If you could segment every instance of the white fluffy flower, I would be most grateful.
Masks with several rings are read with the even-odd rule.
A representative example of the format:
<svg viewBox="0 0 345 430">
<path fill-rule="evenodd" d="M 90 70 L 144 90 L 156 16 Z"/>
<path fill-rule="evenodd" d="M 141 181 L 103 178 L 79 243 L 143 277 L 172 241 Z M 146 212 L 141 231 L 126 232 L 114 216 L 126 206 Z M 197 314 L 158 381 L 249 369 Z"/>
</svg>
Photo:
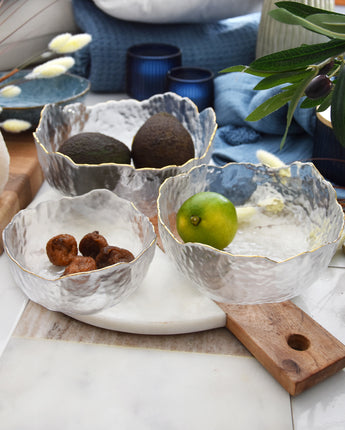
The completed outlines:
<svg viewBox="0 0 345 430">
<path fill-rule="evenodd" d="M 0 124 L 0 125 L 5 131 L 13 133 L 18 133 L 27 130 L 31 127 L 31 123 L 27 121 L 15 119 L 8 119 L 1 123 Z"/>
<path fill-rule="evenodd" d="M 56 58 L 46 62 L 34 68 L 31 73 L 27 74 L 25 77 L 26 79 L 47 78 L 51 78 L 63 74 L 74 65 L 75 61 L 72 57 L 65 56 L 65 57 Z"/>
<path fill-rule="evenodd" d="M 56 58 L 49 61 L 44 64 L 50 63 L 49 64 L 57 65 L 55 64 L 61 65 L 66 68 L 66 70 L 70 69 L 75 63 L 75 59 L 69 56 L 64 56 L 62 57 Z"/>
<path fill-rule="evenodd" d="M 259 150 L 255 153 L 258 159 L 261 163 L 270 167 L 282 167 L 286 165 L 278 158 L 278 157 L 271 153 L 267 151 L 263 150 Z"/>
<path fill-rule="evenodd" d="M 263 164 L 269 167 L 276 168 L 280 168 L 280 169 L 279 173 L 281 177 L 291 177 L 291 174 L 290 167 L 283 163 L 278 157 L 271 153 L 267 151 L 263 150 L 259 150 L 255 153 L 259 161 Z"/>
<path fill-rule="evenodd" d="M 92 38 L 90 34 L 84 33 L 73 35 L 69 33 L 65 33 L 59 35 L 52 39 L 48 46 L 51 50 L 55 52 L 60 54 L 71 53 L 79 50 L 91 42 Z"/>
<path fill-rule="evenodd" d="M 0 89 L 0 96 L 8 98 L 15 97 L 21 93 L 21 88 L 15 85 L 7 85 Z"/>
<path fill-rule="evenodd" d="M 53 51 L 58 52 L 68 41 L 72 36 L 70 33 L 65 33 L 58 35 L 52 39 L 48 45 L 48 48 Z"/>
<path fill-rule="evenodd" d="M 63 65 L 57 64 L 49 64 L 49 62 L 48 62 L 34 68 L 31 73 L 28 74 L 24 77 L 27 79 L 48 78 L 50 78 L 58 76 L 65 73 L 67 69 Z"/>
</svg>

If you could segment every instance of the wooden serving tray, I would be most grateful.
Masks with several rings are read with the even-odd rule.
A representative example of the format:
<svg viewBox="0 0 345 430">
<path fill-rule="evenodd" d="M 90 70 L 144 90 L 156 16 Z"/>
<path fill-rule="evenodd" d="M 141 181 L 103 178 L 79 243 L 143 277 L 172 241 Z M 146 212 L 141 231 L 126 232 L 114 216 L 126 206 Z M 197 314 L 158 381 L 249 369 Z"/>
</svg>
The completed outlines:
<svg viewBox="0 0 345 430">
<path fill-rule="evenodd" d="M 2 132 L 5 141 L 10 155 L 10 160 L 9 179 L 4 190 L 0 196 L 0 255 L 3 251 L 2 232 L 11 219 L 19 210 L 23 209 L 32 201 L 43 182 L 43 175 L 38 161 L 36 149 L 33 136 L 31 132 L 25 132 L 17 134 L 13 134 Z"/>
</svg>

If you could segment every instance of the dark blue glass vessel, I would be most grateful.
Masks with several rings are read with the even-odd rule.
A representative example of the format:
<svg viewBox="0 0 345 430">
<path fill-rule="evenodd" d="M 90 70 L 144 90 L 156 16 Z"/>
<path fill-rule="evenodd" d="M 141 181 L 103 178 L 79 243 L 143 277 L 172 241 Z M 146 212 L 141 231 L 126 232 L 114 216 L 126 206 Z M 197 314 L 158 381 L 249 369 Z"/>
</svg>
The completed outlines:
<svg viewBox="0 0 345 430">
<path fill-rule="evenodd" d="M 129 96 L 138 100 L 143 100 L 148 98 L 155 94 L 160 94 L 166 92 L 166 76 L 168 71 L 173 68 L 181 65 L 182 61 L 182 55 L 180 49 L 174 45 L 151 43 L 145 43 L 130 47 L 127 52 L 126 75 L 126 91 Z"/>
<path fill-rule="evenodd" d="M 200 111 L 207 107 L 213 107 L 214 95 L 214 81 L 213 83 L 214 76 L 213 72 L 205 68 L 191 67 L 177 67 L 170 70 L 167 75 L 167 89 L 180 95 L 181 96 L 190 98 L 198 107 L 199 111 Z"/>
</svg>

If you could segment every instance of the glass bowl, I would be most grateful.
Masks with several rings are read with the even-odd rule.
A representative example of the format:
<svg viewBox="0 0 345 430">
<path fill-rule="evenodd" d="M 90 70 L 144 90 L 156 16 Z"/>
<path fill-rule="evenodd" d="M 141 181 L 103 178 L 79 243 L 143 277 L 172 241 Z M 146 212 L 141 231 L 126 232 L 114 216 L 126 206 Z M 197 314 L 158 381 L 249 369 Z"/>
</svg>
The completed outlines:
<svg viewBox="0 0 345 430">
<path fill-rule="evenodd" d="M 17 284 L 30 299 L 52 310 L 72 314 L 90 314 L 113 306 L 134 292 L 140 285 L 145 276 L 154 256 L 156 239 L 153 227 L 148 218 L 135 208 L 133 204 L 117 196 L 109 190 L 94 190 L 82 196 L 61 198 L 40 203 L 35 207 L 20 211 L 5 228 L 3 234 L 4 247 L 9 259 L 11 271 Z M 50 238 L 60 234 L 72 234 L 78 243 L 84 235 L 96 230 L 107 239 L 108 244 L 128 249 L 136 258 L 128 263 L 120 263 L 97 270 L 77 274 L 63 275 L 64 267 L 54 266 L 49 260 L 46 253 L 46 245 Z"/>
<path fill-rule="evenodd" d="M 157 204 L 159 233 L 164 249 L 179 269 L 188 278 L 205 294 L 216 301 L 233 304 L 255 304 L 288 300 L 298 295 L 314 282 L 327 267 L 336 250 L 343 230 L 344 214 L 336 199 L 336 194 L 331 184 L 324 179 L 312 164 L 296 162 L 285 168 L 273 168 L 245 163 L 231 163 L 221 167 L 201 165 L 194 168 L 189 172 L 167 179 L 160 188 Z M 239 226 L 235 238 L 225 250 L 218 250 L 210 246 L 197 243 L 183 243 L 176 230 L 176 214 L 182 203 L 191 196 L 200 191 L 213 191 L 223 194 L 233 202 L 238 212 Z"/>
<path fill-rule="evenodd" d="M 17 83 L 17 79 L 21 80 L 19 84 L 22 93 L 15 97 L 0 97 L 0 106 L 3 108 L 0 117 L 0 122 L 13 118 L 23 120 L 30 122 L 33 130 L 37 127 L 40 119 L 40 113 L 44 106 L 49 103 L 56 103 L 62 106 L 70 103 L 81 102 L 89 91 L 90 87 L 90 81 L 84 78 L 73 74 L 68 73 L 47 79 L 45 78 L 25 80 L 24 77 L 28 72 L 28 70 L 18 71 L 12 78 L 9 78 L 5 84 Z"/>
<path fill-rule="evenodd" d="M 200 113 L 193 102 L 174 93 L 167 93 L 154 96 L 144 101 L 139 101 L 131 99 L 101 103 L 88 107 L 81 103 L 74 104 L 61 108 L 56 105 L 48 105 L 43 109 L 40 122 L 34 134 L 38 156 L 45 178 L 50 185 L 65 195 L 73 196 L 83 194 L 95 188 L 105 188 L 114 192 L 118 195 L 133 202 L 143 212 L 149 216 L 157 215 L 156 204 L 159 187 L 167 177 L 186 172 L 195 166 L 203 163 L 207 164 L 211 157 L 211 149 L 217 126 L 214 110 L 210 108 L 206 109 Z M 159 112 L 167 112 L 176 116 L 189 132 L 193 140 L 195 149 L 195 157 L 180 166 L 172 165 L 161 168 L 144 168 L 136 169 L 133 165 L 123 164 L 107 163 L 96 165 L 74 163 L 69 157 L 57 152 L 60 144 L 71 136 L 81 132 L 99 132 L 113 137 L 121 141 L 131 148 L 132 141 L 137 131 L 147 119 Z"/>
</svg>

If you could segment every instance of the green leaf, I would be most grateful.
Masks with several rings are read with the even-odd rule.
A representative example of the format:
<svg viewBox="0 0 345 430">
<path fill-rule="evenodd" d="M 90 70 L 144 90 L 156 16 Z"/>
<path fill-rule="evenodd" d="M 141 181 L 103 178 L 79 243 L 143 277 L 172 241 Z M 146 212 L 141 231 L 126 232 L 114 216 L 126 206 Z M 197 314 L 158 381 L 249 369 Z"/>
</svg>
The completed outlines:
<svg viewBox="0 0 345 430">
<path fill-rule="evenodd" d="M 330 30 L 336 34 L 345 34 L 345 15 L 331 16 L 333 15 L 325 14 L 316 14 L 309 17 L 308 16 L 308 21 L 313 23 L 323 28 Z"/>
<path fill-rule="evenodd" d="M 296 71 L 292 71 L 280 73 L 273 74 L 263 79 L 255 86 L 254 90 L 263 90 L 271 88 L 280 85 L 288 83 L 294 83 L 299 81 L 303 79 L 308 75 L 309 75 L 310 71 L 304 70 L 300 72 Z"/>
<path fill-rule="evenodd" d="M 324 97 L 317 99 L 310 99 L 306 97 L 301 103 L 300 106 L 300 108 L 306 109 L 310 108 L 314 108 L 320 105 L 324 99 L 326 97 Z"/>
<path fill-rule="evenodd" d="M 340 71 L 336 80 L 333 92 L 331 107 L 331 120 L 334 133 L 336 137 L 342 146 L 345 147 L 345 96 L 344 98 L 345 90 L 345 66 Z"/>
<path fill-rule="evenodd" d="M 248 66 L 242 65 L 235 65 L 222 70 L 218 73 L 223 73 L 240 72 L 244 72 Z"/>
<path fill-rule="evenodd" d="M 335 32 L 322 27 L 312 22 L 307 18 L 302 18 L 291 13 L 284 9 L 274 9 L 269 12 L 270 16 L 280 22 L 291 25 L 298 25 L 303 27 L 309 30 L 326 36 L 332 38 L 345 39 L 345 34 L 339 32 Z"/>
<path fill-rule="evenodd" d="M 331 40 L 331 41 L 324 43 L 308 45 L 281 51 L 261 57 L 255 60 L 250 64 L 250 68 L 258 72 L 281 72 L 304 69 L 312 64 L 318 64 L 332 57 L 342 54 L 345 50 L 345 41 L 341 40 Z"/>
<path fill-rule="evenodd" d="M 272 73 L 270 72 L 264 72 L 256 71 L 250 68 L 250 66 L 239 65 L 237 66 L 232 66 L 221 71 L 218 73 L 225 73 L 240 72 L 250 74 L 257 76 L 265 77 L 270 75 Z"/>
<path fill-rule="evenodd" d="M 286 1 L 279 1 L 281 2 L 276 2 L 275 4 L 278 8 L 282 8 L 300 17 L 305 18 L 311 15 L 321 13 L 325 13 L 333 15 L 343 15 L 338 13 L 306 5 L 298 2 Z"/>
<path fill-rule="evenodd" d="M 279 109 L 285 105 L 292 97 L 292 93 L 287 91 L 282 91 L 268 99 L 260 105 L 252 112 L 247 116 L 246 121 L 257 121 L 261 119 Z"/>
<path fill-rule="evenodd" d="M 282 138 L 280 146 L 281 150 L 283 148 L 288 132 L 290 126 L 293 118 L 294 113 L 302 96 L 303 96 L 306 88 L 312 79 L 317 75 L 317 71 L 315 70 L 310 72 L 309 76 L 300 82 L 298 86 L 295 86 L 295 90 L 293 95 L 289 104 L 287 116 L 287 122 L 285 132 Z"/>
<path fill-rule="evenodd" d="M 320 105 L 317 110 L 318 112 L 322 112 L 329 108 L 329 107 L 331 104 L 333 92 L 333 89 L 324 99 Z"/>
</svg>

